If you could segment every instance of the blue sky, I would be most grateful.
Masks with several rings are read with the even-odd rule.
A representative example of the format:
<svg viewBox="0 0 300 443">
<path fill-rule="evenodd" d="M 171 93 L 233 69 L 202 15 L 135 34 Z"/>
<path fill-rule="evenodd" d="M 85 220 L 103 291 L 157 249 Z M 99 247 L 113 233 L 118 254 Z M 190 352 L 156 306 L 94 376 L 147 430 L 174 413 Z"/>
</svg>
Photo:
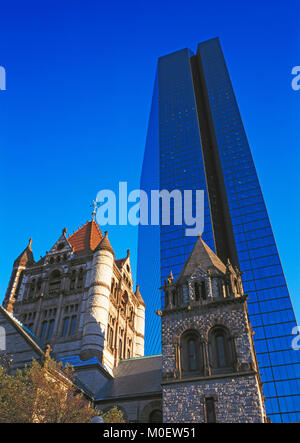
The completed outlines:
<svg viewBox="0 0 300 443">
<path fill-rule="evenodd" d="M 2 2 L 0 18 L 0 65 L 5 67 L 7 75 L 7 91 L 0 91 L 0 115 L 1 245 L 0 302 L 4 296 L 14 259 L 33 236 L 33 248 L 36 260 L 53 245 L 65 225 L 70 233 L 91 217 L 90 204 L 100 189 L 116 189 L 119 181 L 127 181 L 129 190 L 138 188 L 157 57 L 188 46 L 195 51 L 197 43 L 216 36 L 220 37 L 262 187 L 282 262 L 298 319 L 300 315 L 300 242 L 298 232 L 300 210 L 299 197 L 299 114 L 300 92 L 291 89 L 291 68 L 300 64 L 299 25 L 299 8 L 296 1 L 275 2 L 271 1 L 234 2 L 230 1 L 129 1 L 125 2 L 83 1 L 17 1 Z M 131 247 L 133 266 L 136 260 L 137 230 L 132 227 L 110 228 L 110 238 L 118 257 L 125 256 L 127 247 Z"/>
</svg>

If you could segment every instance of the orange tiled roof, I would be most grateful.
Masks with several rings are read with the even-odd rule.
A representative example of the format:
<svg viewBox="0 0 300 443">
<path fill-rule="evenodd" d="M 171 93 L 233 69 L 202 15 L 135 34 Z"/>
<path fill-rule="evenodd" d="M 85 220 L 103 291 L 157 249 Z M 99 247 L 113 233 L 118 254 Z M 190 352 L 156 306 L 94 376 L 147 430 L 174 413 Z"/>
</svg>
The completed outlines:
<svg viewBox="0 0 300 443">
<path fill-rule="evenodd" d="M 96 222 L 93 220 L 85 224 L 74 233 L 67 238 L 68 241 L 73 248 L 75 253 L 86 251 L 94 251 L 99 244 L 103 238 L 103 236 Z"/>
</svg>

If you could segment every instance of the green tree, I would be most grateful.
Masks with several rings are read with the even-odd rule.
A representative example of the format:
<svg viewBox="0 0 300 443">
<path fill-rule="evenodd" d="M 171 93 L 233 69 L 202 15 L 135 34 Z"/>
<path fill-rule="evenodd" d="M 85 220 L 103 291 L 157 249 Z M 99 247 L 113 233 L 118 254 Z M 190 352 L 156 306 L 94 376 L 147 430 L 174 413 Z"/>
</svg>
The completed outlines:
<svg viewBox="0 0 300 443">
<path fill-rule="evenodd" d="M 90 422 L 96 412 L 92 407 L 90 402 L 83 394 L 78 392 L 78 389 L 74 383 L 74 378 L 73 369 L 69 367 L 63 369 L 62 366 L 53 360 L 49 359 L 42 365 L 34 360 L 31 367 L 27 367 L 22 371 L 18 370 L 15 375 L 10 375 L 3 366 L 0 366 L 0 422 L 21 423 L 67 423 Z"/>
<path fill-rule="evenodd" d="M 105 423 L 125 423 L 123 413 L 116 405 L 104 413 L 92 407 L 91 403 L 83 394 L 78 391 L 75 382 L 74 369 L 70 366 L 63 368 L 62 364 L 48 358 L 41 364 L 34 360 L 31 367 L 26 367 L 23 371 L 17 370 L 15 375 L 11 375 L 11 360 L 9 356 L 2 355 L 0 359 L 0 423 L 90 423 L 93 416 L 98 415 L 103 417 Z"/>
<path fill-rule="evenodd" d="M 123 413 L 117 406 L 113 406 L 111 409 L 101 414 L 103 418 L 105 423 L 125 423 L 125 421 Z"/>
</svg>

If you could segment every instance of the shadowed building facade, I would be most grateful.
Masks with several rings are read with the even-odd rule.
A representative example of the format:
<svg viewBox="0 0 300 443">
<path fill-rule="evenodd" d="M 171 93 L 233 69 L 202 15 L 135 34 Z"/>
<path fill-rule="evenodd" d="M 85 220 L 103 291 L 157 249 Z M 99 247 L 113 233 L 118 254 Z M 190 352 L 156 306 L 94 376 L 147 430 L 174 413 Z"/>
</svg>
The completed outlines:
<svg viewBox="0 0 300 443">
<path fill-rule="evenodd" d="M 219 40 L 215 38 L 199 44 L 195 55 L 190 49 L 183 49 L 158 59 L 141 179 L 141 188 L 150 193 L 151 189 L 182 190 L 204 190 L 204 226 L 203 239 L 225 264 L 229 258 L 232 265 L 241 269 L 245 293 L 249 296 L 248 303 L 251 322 L 255 332 L 254 340 L 267 401 L 266 406 L 268 414 L 274 422 L 300 421 L 300 353 L 292 349 L 293 331 L 296 321 L 263 197 L 240 114 Z M 144 289 L 143 296 L 148 309 L 145 330 L 146 355 L 160 352 L 160 323 L 153 312 L 164 304 L 156 283 L 157 279 L 163 285 L 171 269 L 176 280 L 195 243 L 195 237 L 184 236 L 187 225 L 181 226 L 140 226 L 137 277 L 140 284 Z"/>
</svg>

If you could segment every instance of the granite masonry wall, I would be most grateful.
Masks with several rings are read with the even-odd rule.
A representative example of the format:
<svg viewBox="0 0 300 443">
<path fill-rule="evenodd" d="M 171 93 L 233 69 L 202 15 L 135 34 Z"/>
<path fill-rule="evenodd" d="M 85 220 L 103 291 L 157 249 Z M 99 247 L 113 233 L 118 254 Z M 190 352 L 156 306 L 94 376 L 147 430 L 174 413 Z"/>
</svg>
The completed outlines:
<svg viewBox="0 0 300 443">
<path fill-rule="evenodd" d="M 210 382 L 206 381 L 198 381 L 172 384 L 163 386 L 163 419 L 164 423 L 205 423 L 204 401 L 206 397 L 215 397 L 215 405 L 217 422 L 228 423 L 259 423 L 263 422 L 263 417 L 258 390 L 257 381 L 253 375 L 237 377 L 216 379 Z"/>
<path fill-rule="evenodd" d="M 265 421 L 265 414 L 255 354 L 253 346 L 252 333 L 248 319 L 245 300 L 239 299 L 231 299 L 221 303 L 209 301 L 205 303 L 171 310 L 163 313 L 162 324 L 163 384 L 163 406 L 164 422 L 205 422 L 204 405 L 205 397 L 213 397 L 215 402 L 217 422 L 247 422 L 252 423 Z M 232 373 L 216 374 L 207 373 L 193 375 L 193 380 L 182 378 L 179 372 L 176 357 L 176 351 L 181 336 L 186 330 L 195 329 L 200 334 L 202 345 L 206 352 L 207 360 L 209 360 L 208 343 L 210 329 L 218 324 L 227 328 L 234 344 L 235 354 L 235 361 Z"/>
</svg>

